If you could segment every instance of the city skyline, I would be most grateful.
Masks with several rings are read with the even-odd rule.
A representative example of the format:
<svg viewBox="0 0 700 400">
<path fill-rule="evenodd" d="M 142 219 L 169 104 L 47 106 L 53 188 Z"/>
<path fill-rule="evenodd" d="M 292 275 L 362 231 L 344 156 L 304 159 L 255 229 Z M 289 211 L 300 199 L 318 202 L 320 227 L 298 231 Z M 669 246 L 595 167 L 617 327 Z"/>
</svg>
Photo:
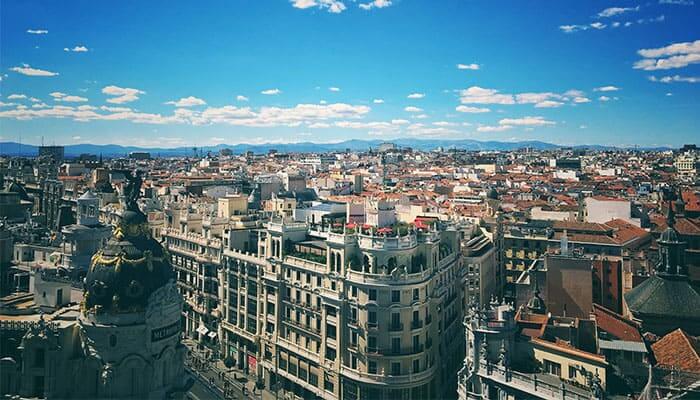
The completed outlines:
<svg viewBox="0 0 700 400">
<path fill-rule="evenodd" d="M 450 1 L 444 3 L 377 0 L 282 0 L 271 2 L 215 2 L 206 7 L 158 2 L 131 2 L 114 9 L 87 2 L 56 3 L 7 1 L 0 16 L 0 128 L 0 141 L 42 142 L 70 145 L 81 143 L 130 145 L 148 147 L 206 146 L 242 143 L 338 142 L 351 139 L 463 139 L 509 141 L 537 140 L 561 145 L 676 146 L 697 141 L 700 28 L 694 23 L 699 6 L 688 0 L 662 0 L 645 3 L 625 1 L 553 6 L 542 10 L 523 4 Z"/>
</svg>

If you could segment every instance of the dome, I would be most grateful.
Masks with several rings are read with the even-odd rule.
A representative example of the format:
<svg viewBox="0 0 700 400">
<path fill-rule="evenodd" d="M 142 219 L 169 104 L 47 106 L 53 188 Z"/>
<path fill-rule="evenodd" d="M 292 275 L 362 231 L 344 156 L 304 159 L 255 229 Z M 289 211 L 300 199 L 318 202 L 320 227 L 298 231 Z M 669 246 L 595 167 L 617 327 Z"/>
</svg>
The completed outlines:
<svg viewBox="0 0 700 400">
<path fill-rule="evenodd" d="M 87 190 L 87 191 L 80 196 L 78 200 L 93 200 L 97 199 L 90 189 Z"/>
<path fill-rule="evenodd" d="M 487 197 L 490 199 L 497 200 L 500 198 L 496 189 L 492 187 L 489 191 L 488 190 Z"/>
<path fill-rule="evenodd" d="M 6 192 L 11 192 L 20 194 L 19 195 L 21 200 L 27 201 L 31 201 L 24 187 L 16 182 L 13 182 L 7 187 Z"/>
<path fill-rule="evenodd" d="M 104 247 L 95 253 L 85 280 L 85 292 L 82 310 L 86 313 L 125 313 L 140 312 L 146 309 L 151 294 L 174 279 L 174 275 L 167 252 L 150 234 L 146 216 L 135 205 L 135 198 L 131 198 L 118 226 L 114 230 L 113 234 Z"/>
<path fill-rule="evenodd" d="M 679 241 L 679 238 L 677 233 L 676 230 L 669 226 L 661 235 L 660 237 L 660 241 L 668 243 L 675 243 Z"/>
<path fill-rule="evenodd" d="M 95 190 L 99 193 L 114 193 L 114 189 L 112 185 L 106 180 L 99 180 L 95 185 Z"/>
</svg>

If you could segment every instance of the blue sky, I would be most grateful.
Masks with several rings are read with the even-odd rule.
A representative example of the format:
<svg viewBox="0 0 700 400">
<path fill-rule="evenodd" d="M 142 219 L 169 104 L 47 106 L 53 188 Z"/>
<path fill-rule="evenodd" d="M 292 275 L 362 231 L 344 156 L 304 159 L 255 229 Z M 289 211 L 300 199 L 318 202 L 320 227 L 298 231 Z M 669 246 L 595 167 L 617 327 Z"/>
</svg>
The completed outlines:
<svg viewBox="0 0 700 400">
<path fill-rule="evenodd" d="M 0 140 L 44 143 L 108 143 L 166 147 L 242 143 L 316 141 L 327 142 L 349 139 L 436 138 L 491 140 L 541 140 L 558 144 L 679 145 L 700 139 L 700 5 L 688 0 L 526 2 L 522 1 L 412 0 L 288 0 L 196 2 L 123 1 L 107 7 L 104 2 L 2 0 L 0 24 Z"/>
</svg>

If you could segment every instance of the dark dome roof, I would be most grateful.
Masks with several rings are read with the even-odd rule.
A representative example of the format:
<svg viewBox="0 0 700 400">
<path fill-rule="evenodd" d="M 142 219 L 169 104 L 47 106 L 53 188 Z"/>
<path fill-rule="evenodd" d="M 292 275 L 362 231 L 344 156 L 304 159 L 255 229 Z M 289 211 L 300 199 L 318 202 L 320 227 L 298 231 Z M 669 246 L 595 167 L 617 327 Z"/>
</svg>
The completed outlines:
<svg viewBox="0 0 700 400">
<path fill-rule="evenodd" d="M 85 288 L 84 311 L 98 314 L 106 312 L 113 313 L 138 312 L 146 309 L 149 297 L 153 292 L 167 284 L 174 275 L 167 252 L 150 234 L 146 216 L 138 210 L 127 209 L 113 234 L 104 247 L 94 255 L 91 266 L 85 279 Z"/>
<path fill-rule="evenodd" d="M 498 200 L 499 199 L 499 195 L 496 189 L 492 187 L 488 192 L 486 196 L 490 199 Z"/>
<path fill-rule="evenodd" d="M 662 317 L 677 320 L 700 319 L 700 295 L 689 284 L 687 280 L 682 277 L 661 277 L 657 276 L 650 277 L 627 293 L 624 297 L 628 307 L 633 314 L 643 320 L 645 316 Z"/>
<path fill-rule="evenodd" d="M 679 242 L 679 238 L 677 233 L 675 229 L 669 226 L 661 235 L 660 237 L 660 241 L 670 243 L 674 243 Z"/>
<path fill-rule="evenodd" d="M 17 193 L 20 195 L 20 200 L 30 201 L 30 199 L 26 191 L 23 186 L 16 182 L 13 182 L 7 187 L 6 192 L 10 192 Z"/>
<path fill-rule="evenodd" d="M 100 180 L 95 184 L 95 188 L 96 192 L 101 193 L 114 193 L 114 189 L 112 185 L 106 180 Z"/>
</svg>

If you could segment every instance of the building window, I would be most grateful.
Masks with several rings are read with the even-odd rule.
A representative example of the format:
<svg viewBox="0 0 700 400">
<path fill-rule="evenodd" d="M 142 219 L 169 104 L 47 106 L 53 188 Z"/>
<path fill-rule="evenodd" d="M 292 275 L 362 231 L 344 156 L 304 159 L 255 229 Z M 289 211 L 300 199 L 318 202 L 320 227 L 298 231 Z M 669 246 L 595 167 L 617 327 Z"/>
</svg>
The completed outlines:
<svg viewBox="0 0 700 400">
<path fill-rule="evenodd" d="M 401 374 L 401 364 L 397 362 L 392 362 L 391 365 L 391 375 L 396 376 L 402 375 Z"/>
<path fill-rule="evenodd" d="M 333 383 L 328 376 L 325 376 L 324 379 L 324 390 L 333 393 L 334 391 L 334 385 Z"/>
<path fill-rule="evenodd" d="M 368 373 L 372 374 L 376 374 L 377 372 L 377 363 L 374 361 L 368 361 Z"/>
<path fill-rule="evenodd" d="M 550 361 L 545 359 L 543 362 L 544 371 L 549 374 L 557 376 L 561 376 L 561 364 Z"/>
<path fill-rule="evenodd" d="M 330 324 L 326 324 L 326 335 L 327 337 L 332 339 L 336 339 L 336 326 Z"/>
<path fill-rule="evenodd" d="M 373 336 L 369 336 L 367 340 L 367 352 L 375 352 L 377 349 L 377 338 Z"/>
<path fill-rule="evenodd" d="M 401 339 L 399 338 L 392 338 L 391 341 L 392 348 L 392 352 L 393 354 L 397 354 L 400 353 L 401 347 Z"/>
<path fill-rule="evenodd" d="M 109 343 L 110 347 L 115 347 L 117 343 L 117 339 L 116 335 L 112 334 L 111 334 L 109 338 Z"/>
<path fill-rule="evenodd" d="M 413 300 L 415 301 L 419 300 L 419 290 L 420 289 L 416 288 L 414 289 L 413 290 Z"/>
<path fill-rule="evenodd" d="M 331 360 L 335 360 L 336 358 L 336 350 L 330 347 L 326 346 L 326 350 L 325 355 L 326 359 Z"/>
<path fill-rule="evenodd" d="M 397 303 L 401 301 L 400 298 L 400 291 L 398 290 L 392 290 L 392 301 L 393 303 Z"/>
<path fill-rule="evenodd" d="M 414 361 L 413 359 L 413 372 L 414 374 L 420 372 L 420 361 L 419 359 L 415 359 Z"/>
<path fill-rule="evenodd" d="M 576 379 L 577 375 L 577 368 L 574 366 L 569 366 L 569 379 Z"/>
<path fill-rule="evenodd" d="M 357 369 L 357 360 L 356 356 L 352 355 L 351 356 L 351 368 L 353 369 Z"/>
<path fill-rule="evenodd" d="M 377 299 L 377 293 L 376 289 L 369 289 L 369 294 L 368 292 L 369 298 L 369 300 L 374 301 L 378 300 Z"/>
<path fill-rule="evenodd" d="M 368 311 L 368 324 L 373 325 L 371 326 L 376 326 L 377 322 L 377 316 L 376 311 Z"/>
<path fill-rule="evenodd" d="M 309 382 L 312 386 L 317 387 L 318 387 L 318 377 L 315 373 L 309 372 Z"/>
</svg>

